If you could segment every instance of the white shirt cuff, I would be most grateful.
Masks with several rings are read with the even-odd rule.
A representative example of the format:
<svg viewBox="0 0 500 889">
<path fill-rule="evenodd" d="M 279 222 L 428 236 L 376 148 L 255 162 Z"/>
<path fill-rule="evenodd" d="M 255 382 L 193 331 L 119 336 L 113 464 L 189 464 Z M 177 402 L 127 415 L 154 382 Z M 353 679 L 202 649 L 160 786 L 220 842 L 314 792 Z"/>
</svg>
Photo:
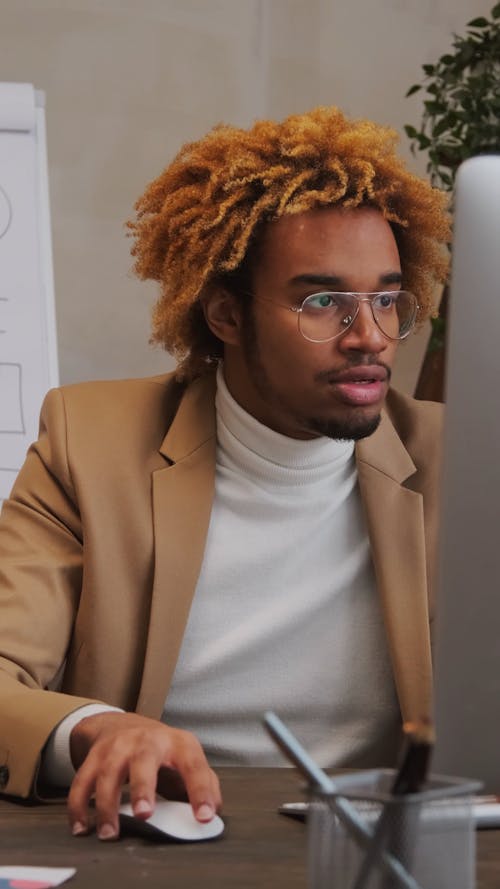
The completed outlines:
<svg viewBox="0 0 500 889">
<path fill-rule="evenodd" d="M 75 725 L 85 718 L 92 715 L 105 712 L 125 712 L 121 709 L 103 704 L 88 704 L 70 713 L 58 724 L 49 737 L 43 752 L 39 775 L 39 779 L 48 786 L 69 787 L 75 774 L 75 770 L 71 760 L 70 747 L 70 738 L 71 732 Z"/>
</svg>

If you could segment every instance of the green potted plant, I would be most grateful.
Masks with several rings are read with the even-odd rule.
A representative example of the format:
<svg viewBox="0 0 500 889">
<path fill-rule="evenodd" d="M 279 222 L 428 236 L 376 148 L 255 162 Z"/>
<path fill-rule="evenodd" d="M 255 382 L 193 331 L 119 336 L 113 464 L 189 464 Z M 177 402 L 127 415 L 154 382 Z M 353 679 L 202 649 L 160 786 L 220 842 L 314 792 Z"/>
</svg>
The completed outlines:
<svg viewBox="0 0 500 889">
<path fill-rule="evenodd" d="M 489 17 L 477 17 L 470 21 L 463 36 L 454 35 L 451 50 L 440 57 L 436 63 L 422 65 L 424 75 L 422 82 L 412 85 L 406 93 L 407 97 L 424 90 L 423 113 L 420 126 L 405 125 L 405 131 L 411 141 L 412 152 L 423 151 L 427 154 L 427 170 L 433 184 L 452 193 L 457 169 L 462 161 L 475 155 L 500 151 L 500 2 L 492 8 Z M 417 397 L 443 400 L 444 353 L 447 297 L 445 288 L 438 317 L 432 319 L 432 331 L 429 345 L 415 393 Z"/>
</svg>

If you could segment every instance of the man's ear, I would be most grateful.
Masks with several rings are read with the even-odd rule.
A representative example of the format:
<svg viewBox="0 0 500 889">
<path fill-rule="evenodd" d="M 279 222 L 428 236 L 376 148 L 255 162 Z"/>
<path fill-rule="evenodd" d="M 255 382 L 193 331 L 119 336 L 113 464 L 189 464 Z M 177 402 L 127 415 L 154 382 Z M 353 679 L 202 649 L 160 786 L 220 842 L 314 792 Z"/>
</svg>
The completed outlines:
<svg viewBox="0 0 500 889">
<path fill-rule="evenodd" d="M 242 317 L 241 308 L 236 297 L 223 288 L 217 287 L 202 297 L 202 306 L 206 322 L 211 331 L 218 339 L 227 344 L 236 345 L 240 344 Z"/>
</svg>

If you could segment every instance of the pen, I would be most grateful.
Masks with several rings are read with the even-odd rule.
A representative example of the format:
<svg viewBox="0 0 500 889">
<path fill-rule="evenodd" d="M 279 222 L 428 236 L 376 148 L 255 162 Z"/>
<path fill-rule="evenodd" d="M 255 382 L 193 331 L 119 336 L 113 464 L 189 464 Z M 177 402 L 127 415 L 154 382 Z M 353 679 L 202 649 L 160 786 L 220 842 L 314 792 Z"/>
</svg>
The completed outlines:
<svg viewBox="0 0 500 889">
<path fill-rule="evenodd" d="M 488 829 L 500 829 L 500 797 L 492 795 L 490 796 L 480 796 L 472 797 L 471 801 L 473 822 L 477 830 Z M 309 807 L 309 803 L 301 801 L 295 802 L 286 802 L 280 805 L 278 810 L 281 814 L 301 820 L 306 820 Z M 377 814 L 372 804 L 367 803 L 363 810 L 363 819 L 370 825 L 377 823 Z M 440 818 L 439 812 L 433 813 L 432 810 L 426 813 L 425 817 L 431 821 L 433 817 Z"/>
</svg>

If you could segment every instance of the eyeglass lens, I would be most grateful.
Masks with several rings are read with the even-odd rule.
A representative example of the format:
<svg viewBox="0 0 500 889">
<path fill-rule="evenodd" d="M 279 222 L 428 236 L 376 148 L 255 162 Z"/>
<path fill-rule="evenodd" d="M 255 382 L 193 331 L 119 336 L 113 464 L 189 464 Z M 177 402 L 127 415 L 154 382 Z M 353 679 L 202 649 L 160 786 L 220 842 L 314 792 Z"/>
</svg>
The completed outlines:
<svg viewBox="0 0 500 889">
<path fill-rule="evenodd" d="M 317 342 L 326 341 L 340 335 L 351 326 L 359 310 L 359 302 L 366 299 L 370 302 L 374 320 L 381 331 L 390 339 L 402 339 L 409 333 L 414 324 L 418 308 L 416 298 L 408 291 L 385 292 L 362 295 L 326 291 L 308 296 L 302 304 L 302 309 L 299 315 L 299 328 L 304 338 Z"/>
</svg>

